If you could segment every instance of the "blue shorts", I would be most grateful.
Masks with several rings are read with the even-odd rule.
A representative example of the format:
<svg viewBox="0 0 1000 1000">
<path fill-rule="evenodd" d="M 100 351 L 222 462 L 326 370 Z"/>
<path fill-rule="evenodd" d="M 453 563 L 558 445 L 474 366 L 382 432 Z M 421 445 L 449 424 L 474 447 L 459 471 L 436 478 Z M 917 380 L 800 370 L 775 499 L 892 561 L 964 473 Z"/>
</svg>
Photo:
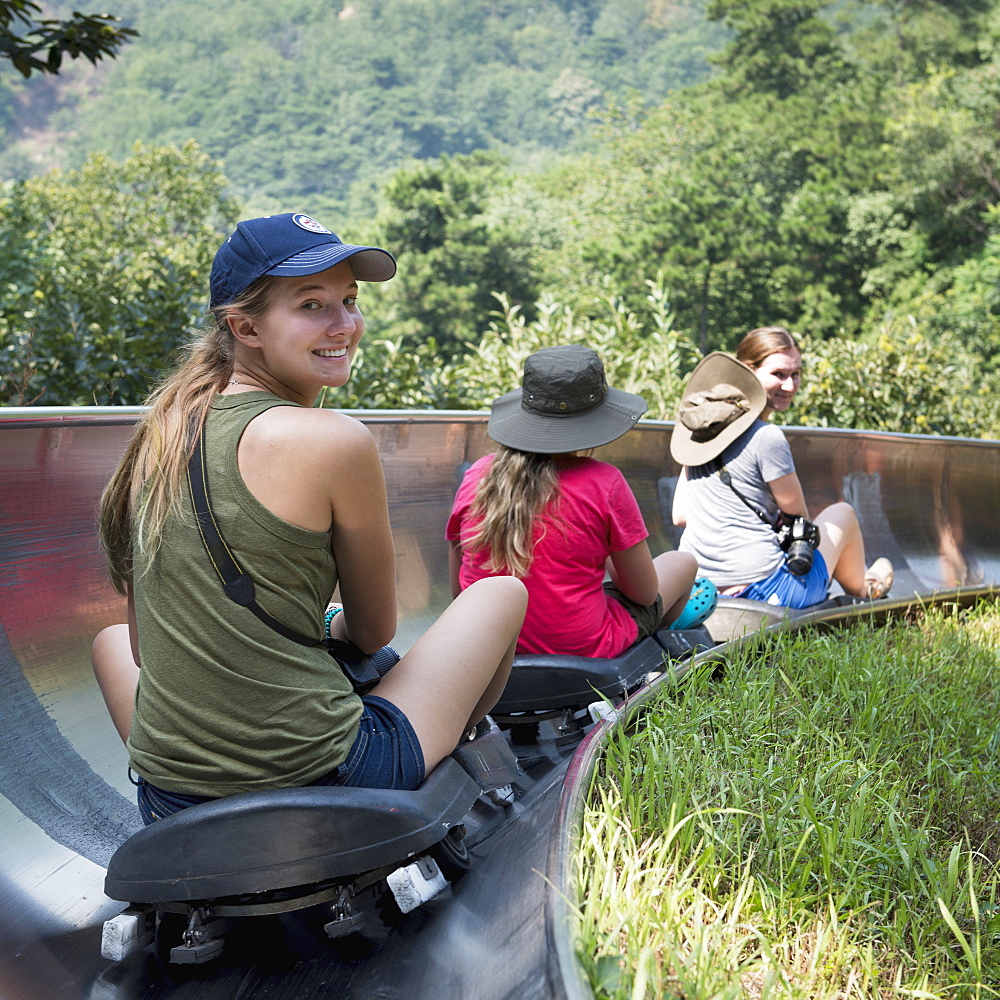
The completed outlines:
<svg viewBox="0 0 1000 1000">
<path fill-rule="evenodd" d="M 421 747 L 411 724 L 403 712 L 390 702 L 376 695 L 363 695 L 363 708 L 357 736 L 345 760 L 333 771 L 311 782 L 309 786 L 340 786 L 412 790 L 418 788 L 424 778 L 424 760 Z M 137 802 L 145 825 L 189 806 L 211 801 L 212 797 L 190 795 L 164 790 L 138 776 Z"/>
<path fill-rule="evenodd" d="M 829 576 L 825 561 L 819 550 L 813 552 L 813 564 L 809 573 L 802 576 L 793 575 L 784 563 L 767 578 L 753 583 L 737 596 L 743 598 L 760 601 L 773 605 L 795 608 L 799 609 L 809 607 L 826 599 L 829 585 Z"/>
</svg>

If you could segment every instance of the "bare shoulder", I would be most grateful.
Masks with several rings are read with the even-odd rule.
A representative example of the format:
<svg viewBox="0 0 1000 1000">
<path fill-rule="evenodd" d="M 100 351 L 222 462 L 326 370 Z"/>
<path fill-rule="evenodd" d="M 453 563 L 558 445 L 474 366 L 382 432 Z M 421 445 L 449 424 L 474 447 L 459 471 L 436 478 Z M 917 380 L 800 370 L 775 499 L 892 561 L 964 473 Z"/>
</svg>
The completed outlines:
<svg viewBox="0 0 1000 1000">
<path fill-rule="evenodd" d="M 258 498 L 274 509 L 270 499 L 277 489 L 287 489 L 289 483 L 297 483 L 300 488 L 328 496 L 337 491 L 338 485 L 351 480 L 381 480 L 382 474 L 378 450 L 371 432 L 361 421 L 334 410 L 308 409 L 296 406 L 274 406 L 250 422 L 240 442 L 239 459 L 243 479 Z"/>
<path fill-rule="evenodd" d="M 351 456 L 372 453 L 375 449 L 374 439 L 368 428 L 359 420 L 335 410 L 289 406 L 276 406 L 264 412 L 250 423 L 244 436 L 244 443 L 256 451 L 300 457 L 306 465 L 343 461 Z"/>
<path fill-rule="evenodd" d="M 335 428 L 343 430 L 355 429 L 365 434 L 369 433 L 363 423 L 355 418 L 337 410 L 323 408 L 285 405 L 271 407 L 254 420 L 253 424 L 273 427 L 280 433 L 285 434 L 292 430 L 312 430 L 318 433 L 328 432 Z"/>
<path fill-rule="evenodd" d="M 376 443 L 368 428 L 358 420 L 334 411 L 281 406 L 266 411 L 251 421 L 240 441 L 238 455 L 239 469 L 246 486 L 261 503 L 283 520 L 312 531 L 329 531 L 332 517 L 336 524 L 350 520 L 352 507 L 358 507 L 370 514 L 385 507 L 385 485 Z M 353 503 L 360 496 L 361 503 Z"/>
</svg>

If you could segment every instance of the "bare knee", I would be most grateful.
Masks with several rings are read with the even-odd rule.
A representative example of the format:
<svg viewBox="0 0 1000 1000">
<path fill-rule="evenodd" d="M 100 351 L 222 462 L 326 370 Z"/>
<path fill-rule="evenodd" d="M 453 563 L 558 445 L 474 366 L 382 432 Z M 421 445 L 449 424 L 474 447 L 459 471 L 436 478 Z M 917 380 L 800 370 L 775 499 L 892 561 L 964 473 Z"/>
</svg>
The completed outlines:
<svg viewBox="0 0 1000 1000">
<path fill-rule="evenodd" d="M 821 525 L 827 523 L 836 525 L 843 531 L 848 532 L 860 529 L 857 515 L 853 507 L 844 500 L 830 505 L 822 510 L 816 519 L 816 523 Z"/>
<path fill-rule="evenodd" d="M 514 599 L 521 598 L 527 602 L 527 591 L 522 581 L 512 576 L 497 576 L 495 577 L 485 577 L 470 584 L 463 593 L 476 594 L 481 594 L 485 592 L 494 592 L 498 595 L 504 595 Z"/>
<path fill-rule="evenodd" d="M 694 556 L 687 552 L 672 551 L 660 554 L 653 559 L 657 575 L 660 593 L 666 599 L 673 600 L 675 594 L 688 591 L 693 584 L 698 572 L 698 563 Z"/>
<path fill-rule="evenodd" d="M 527 589 L 521 580 L 511 576 L 487 577 L 476 581 L 463 591 L 456 600 L 462 600 L 469 605 L 477 604 L 481 606 L 483 612 L 495 616 L 517 620 L 517 630 L 520 630 L 528 600 Z"/>
<path fill-rule="evenodd" d="M 696 558 L 689 553 L 683 552 L 669 553 L 674 556 L 672 568 L 679 574 L 691 577 L 690 583 L 693 583 L 698 571 L 698 564 Z"/>
<path fill-rule="evenodd" d="M 139 669 L 135 662 L 128 625 L 121 624 L 105 628 L 95 638 L 92 644 L 92 662 L 95 675 L 112 720 L 123 742 L 128 739 L 139 676 Z"/>
<path fill-rule="evenodd" d="M 123 643 L 130 646 L 130 641 L 127 624 L 119 624 L 107 627 L 99 632 L 93 641 L 91 650 L 93 671 L 99 676 L 108 666 L 116 661 L 121 654 Z"/>
<path fill-rule="evenodd" d="M 654 558 L 654 564 L 661 565 L 670 565 L 680 572 L 684 568 L 697 566 L 694 556 L 689 553 L 675 550 L 661 553 Z"/>
<path fill-rule="evenodd" d="M 820 547 L 831 570 L 846 549 L 859 547 L 861 543 L 861 531 L 859 522 L 853 507 L 845 502 L 838 502 L 824 509 L 817 517 L 815 522 L 820 529 L 821 535 Z"/>
</svg>

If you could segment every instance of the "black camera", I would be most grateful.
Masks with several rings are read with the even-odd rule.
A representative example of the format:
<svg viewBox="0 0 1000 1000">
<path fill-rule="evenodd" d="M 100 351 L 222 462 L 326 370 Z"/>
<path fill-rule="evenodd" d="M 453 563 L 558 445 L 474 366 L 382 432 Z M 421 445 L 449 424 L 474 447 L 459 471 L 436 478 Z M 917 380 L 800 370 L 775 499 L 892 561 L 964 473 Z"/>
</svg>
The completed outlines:
<svg viewBox="0 0 1000 1000">
<path fill-rule="evenodd" d="M 820 543 L 820 530 L 814 523 L 801 516 L 791 516 L 779 511 L 774 527 L 779 545 L 785 553 L 785 562 L 790 572 L 797 576 L 806 575 L 811 570 L 813 563 L 813 553 Z"/>
</svg>

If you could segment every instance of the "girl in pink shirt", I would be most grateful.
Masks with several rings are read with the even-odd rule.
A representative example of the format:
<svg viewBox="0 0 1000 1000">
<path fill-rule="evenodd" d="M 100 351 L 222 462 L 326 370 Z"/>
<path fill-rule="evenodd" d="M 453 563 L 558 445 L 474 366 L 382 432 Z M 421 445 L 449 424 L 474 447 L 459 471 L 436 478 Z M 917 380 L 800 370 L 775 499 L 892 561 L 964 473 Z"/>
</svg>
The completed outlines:
<svg viewBox="0 0 1000 1000">
<path fill-rule="evenodd" d="M 647 409 L 642 397 L 608 387 L 602 362 L 594 351 L 580 344 L 541 349 L 526 359 L 521 388 L 494 400 L 487 433 L 501 448 L 471 465 L 458 491 L 445 534 L 451 544 L 451 588 L 455 595 L 484 577 L 510 574 L 522 580 L 528 590 L 528 608 L 517 646 L 518 652 L 614 657 L 645 636 L 675 621 L 686 608 L 698 566 L 693 557 L 676 551 L 651 557 L 647 541 L 648 533 L 634 495 L 618 469 L 584 454 L 625 434 Z"/>
</svg>

